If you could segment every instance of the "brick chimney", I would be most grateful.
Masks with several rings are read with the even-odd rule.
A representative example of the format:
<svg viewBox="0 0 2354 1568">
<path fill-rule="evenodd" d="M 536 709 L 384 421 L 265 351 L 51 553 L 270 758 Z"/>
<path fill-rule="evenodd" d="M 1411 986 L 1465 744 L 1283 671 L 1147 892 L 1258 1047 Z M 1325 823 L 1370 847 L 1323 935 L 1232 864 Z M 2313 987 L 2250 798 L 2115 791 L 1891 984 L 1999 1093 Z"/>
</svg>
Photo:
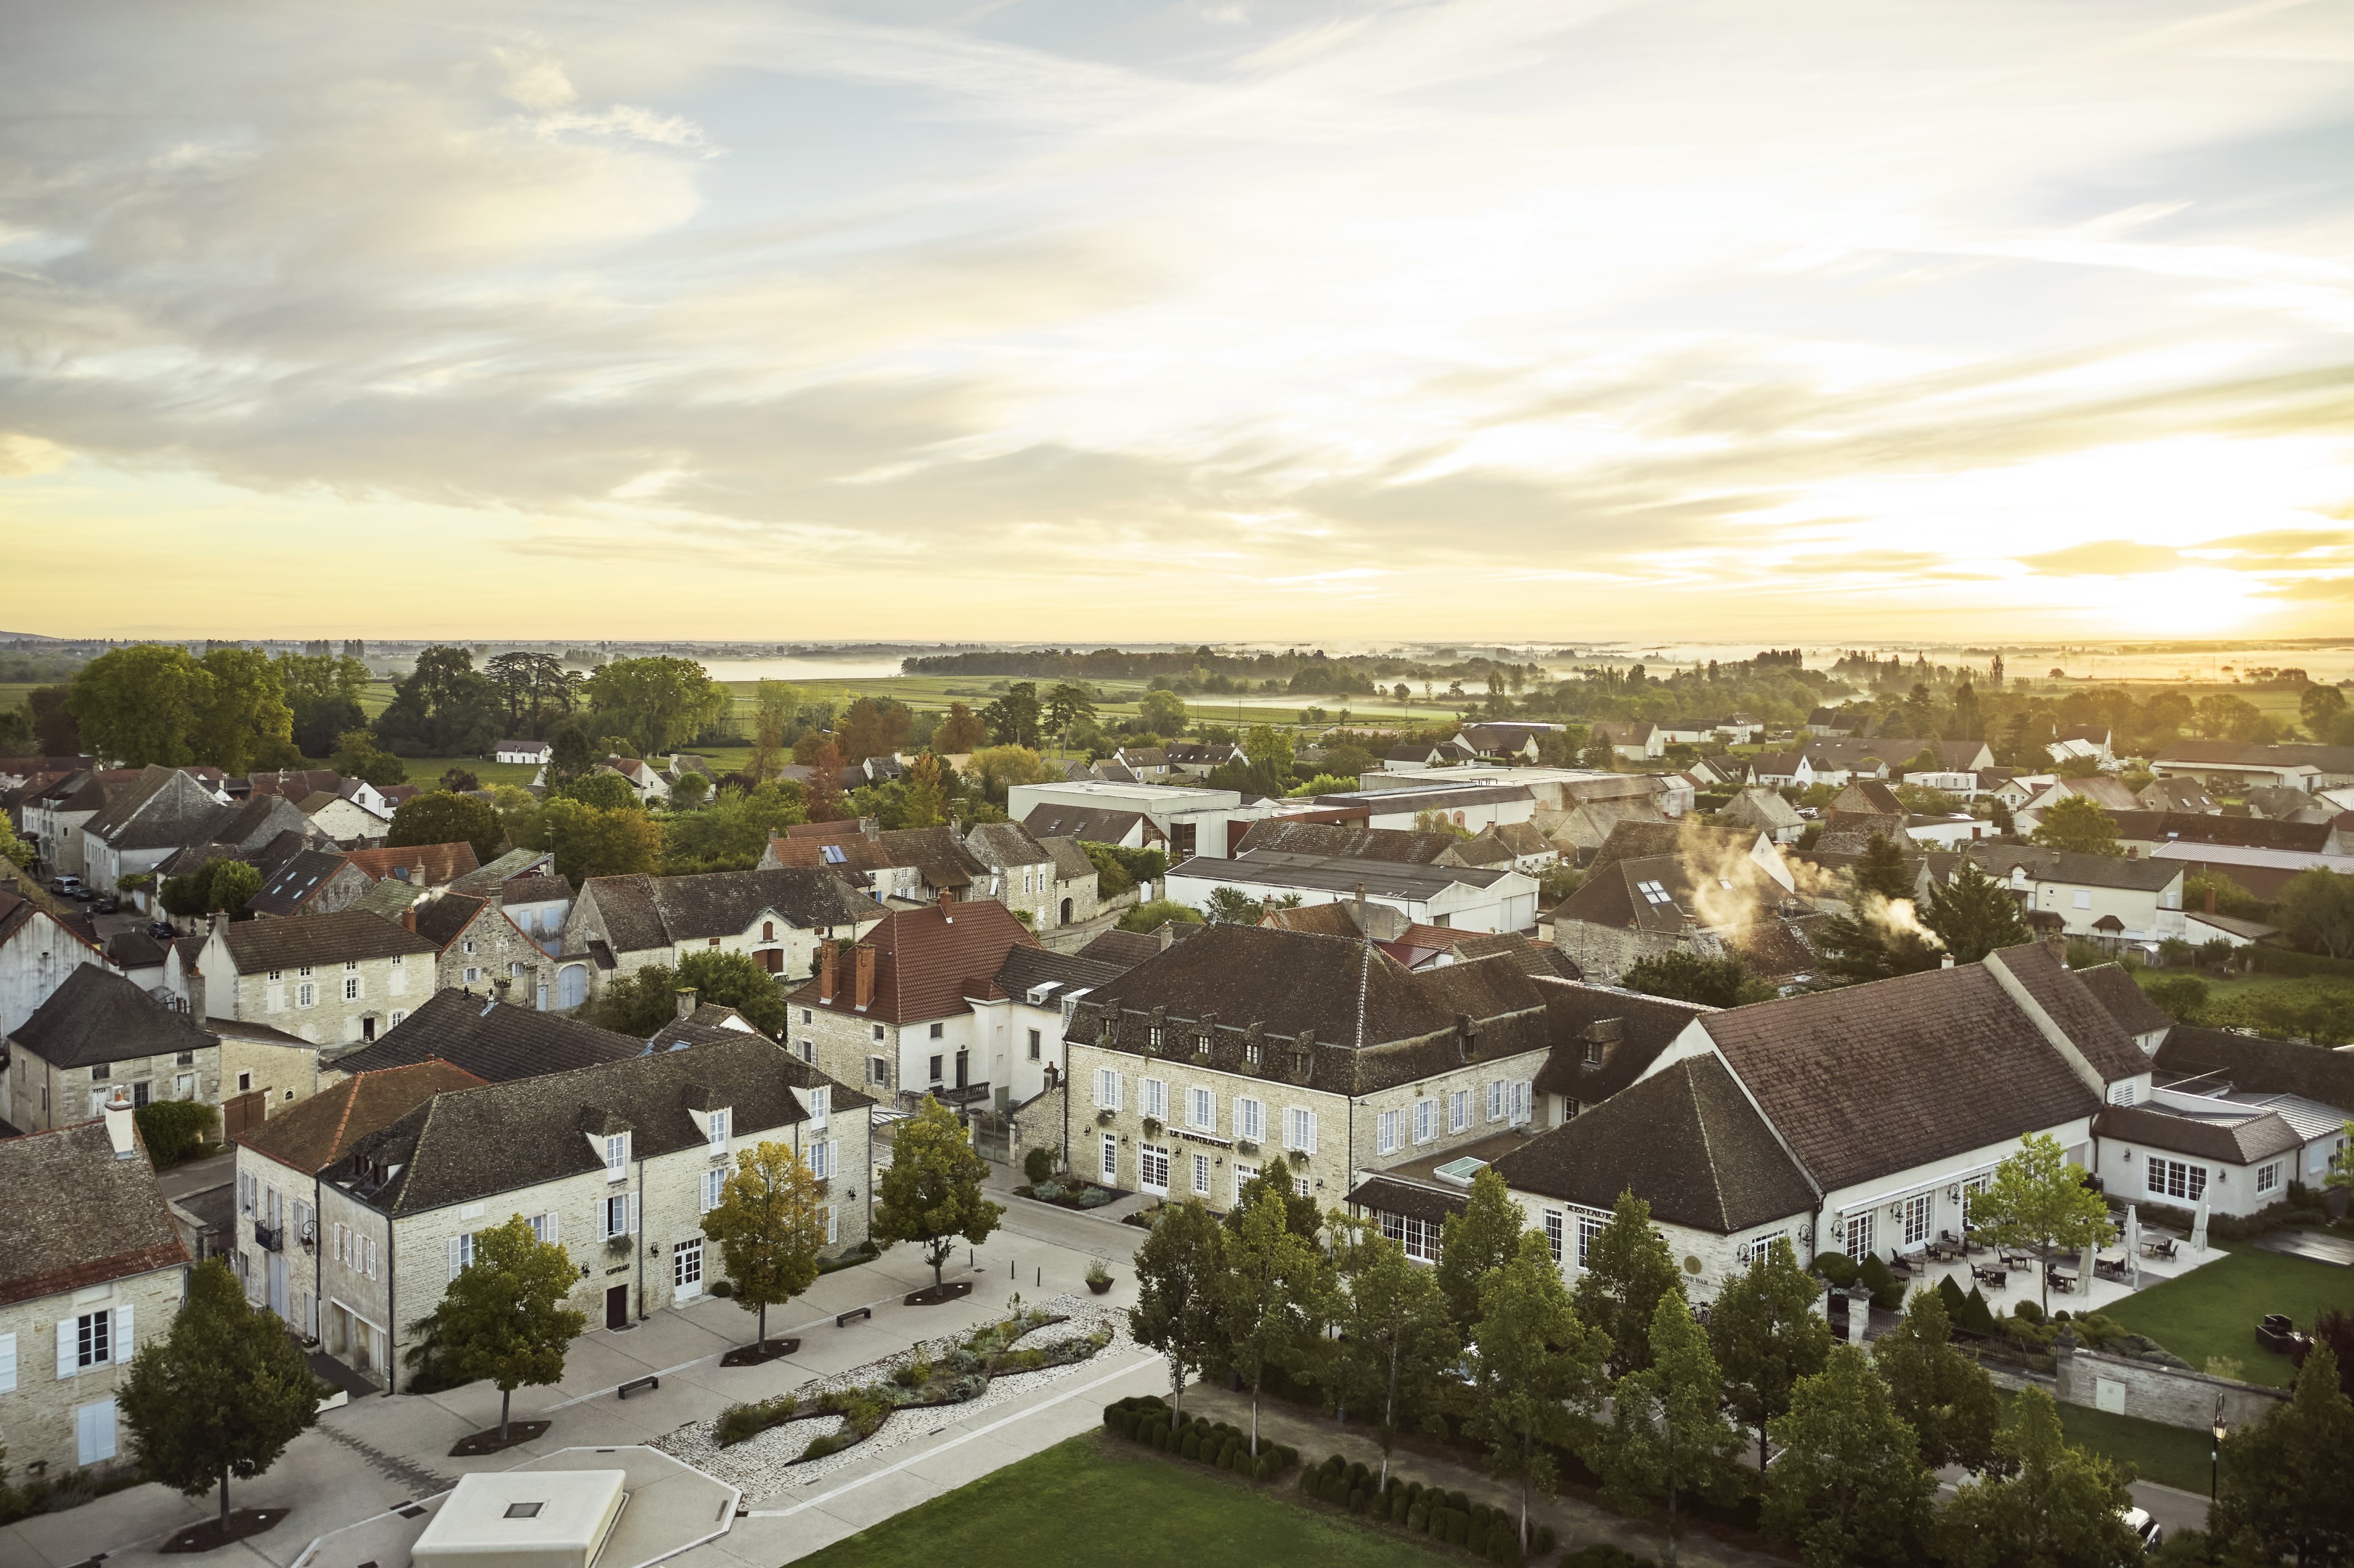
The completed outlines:
<svg viewBox="0 0 2354 1568">
<path fill-rule="evenodd" d="M 854 1003 L 856 1008 L 863 1011 L 871 1005 L 875 996 L 876 951 L 873 948 L 862 945 L 854 948 L 855 977 Z"/>
<path fill-rule="evenodd" d="M 838 945 L 829 939 L 821 944 L 819 971 L 820 1001 L 830 1003 L 834 998 L 838 982 Z"/>
<path fill-rule="evenodd" d="M 954 920 L 955 894 L 951 888 L 942 887 L 938 892 L 938 903 L 944 918 L 944 923 L 952 925 Z"/>
<path fill-rule="evenodd" d="M 679 987 L 676 991 L 677 1018 L 684 1021 L 694 1013 L 697 1005 L 697 991 L 692 987 Z"/>
</svg>

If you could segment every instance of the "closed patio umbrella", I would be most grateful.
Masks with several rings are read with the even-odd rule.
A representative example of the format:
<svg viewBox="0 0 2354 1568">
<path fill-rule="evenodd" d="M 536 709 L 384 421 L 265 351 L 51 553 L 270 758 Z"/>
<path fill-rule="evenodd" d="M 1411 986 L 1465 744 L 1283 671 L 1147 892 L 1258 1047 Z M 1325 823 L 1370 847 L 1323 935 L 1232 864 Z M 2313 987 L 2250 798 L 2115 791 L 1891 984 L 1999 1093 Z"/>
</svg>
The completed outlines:
<svg viewBox="0 0 2354 1568">
<path fill-rule="evenodd" d="M 2190 1244 L 2192 1248 L 2202 1252 L 2206 1250 L 2209 1215 L 2209 1207 L 2207 1198 L 2203 1189 L 2195 1208 Z"/>
<path fill-rule="evenodd" d="M 2128 1204 L 2126 1208 L 2124 1238 L 2127 1262 L 2130 1270 L 2132 1288 L 2137 1291 L 2140 1287 L 2139 1274 L 2140 1235 L 2136 1205 Z"/>
</svg>

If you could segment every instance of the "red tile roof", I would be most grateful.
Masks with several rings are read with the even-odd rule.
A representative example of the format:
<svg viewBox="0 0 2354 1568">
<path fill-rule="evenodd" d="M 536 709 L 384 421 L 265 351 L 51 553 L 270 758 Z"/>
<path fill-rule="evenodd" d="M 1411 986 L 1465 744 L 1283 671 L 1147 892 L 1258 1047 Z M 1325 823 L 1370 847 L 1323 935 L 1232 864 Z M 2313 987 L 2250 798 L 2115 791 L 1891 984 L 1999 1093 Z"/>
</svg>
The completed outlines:
<svg viewBox="0 0 2354 1568">
<path fill-rule="evenodd" d="M 401 867 L 412 868 L 410 880 L 422 885 L 440 886 L 479 869 L 479 861 L 470 842 L 347 851 L 345 857 L 374 880 L 381 880 Z M 421 881 L 414 874 L 414 868 L 424 867 Z"/>
<path fill-rule="evenodd" d="M 856 946 L 876 951 L 874 1000 L 863 1013 L 854 1006 L 856 959 L 846 951 L 839 961 L 835 993 L 830 1002 L 820 1000 L 821 982 L 813 979 L 791 994 L 791 1002 L 896 1023 L 937 1019 L 970 1012 L 969 994 L 991 995 L 991 980 L 1012 949 L 1042 946 L 1027 928 L 997 902 L 977 901 L 890 914 Z"/>
</svg>

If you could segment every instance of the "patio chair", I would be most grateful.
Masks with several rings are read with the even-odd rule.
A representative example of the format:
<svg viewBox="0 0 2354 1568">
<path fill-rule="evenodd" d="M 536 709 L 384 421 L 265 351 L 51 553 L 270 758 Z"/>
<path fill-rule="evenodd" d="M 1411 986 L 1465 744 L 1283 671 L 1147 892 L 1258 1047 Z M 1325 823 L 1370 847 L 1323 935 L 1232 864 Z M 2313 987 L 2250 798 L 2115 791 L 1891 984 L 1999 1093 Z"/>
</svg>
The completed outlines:
<svg viewBox="0 0 2354 1568">
<path fill-rule="evenodd" d="M 1989 1289 L 1999 1290 L 2007 1288 L 2008 1271 L 2004 1269 L 1973 1266 L 1972 1272 L 1975 1278 Z"/>
<path fill-rule="evenodd" d="M 2123 1281 L 2128 1277 L 2129 1269 L 2128 1260 L 2122 1258 L 2115 1259 L 2096 1257 L 2094 1261 L 2094 1271 L 2097 1277 L 2116 1281 Z"/>
<path fill-rule="evenodd" d="M 2141 1245 L 2146 1255 L 2170 1262 L 2176 1258 L 2178 1251 L 2178 1242 L 2172 1237 L 2146 1238 Z"/>
<path fill-rule="evenodd" d="M 2051 1288 L 2056 1292 L 2064 1293 L 2073 1293 L 2077 1284 L 2077 1277 L 2072 1274 L 2065 1273 L 2054 1266 L 2047 1269 L 2047 1277 Z"/>
</svg>

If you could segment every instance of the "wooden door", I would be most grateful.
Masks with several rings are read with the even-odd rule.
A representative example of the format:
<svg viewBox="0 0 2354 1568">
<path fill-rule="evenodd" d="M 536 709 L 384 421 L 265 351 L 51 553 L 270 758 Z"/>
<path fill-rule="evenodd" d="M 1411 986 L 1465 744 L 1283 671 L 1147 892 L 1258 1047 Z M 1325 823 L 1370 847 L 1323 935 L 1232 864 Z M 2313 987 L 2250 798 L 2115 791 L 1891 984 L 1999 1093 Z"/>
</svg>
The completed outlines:
<svg viewBox="0 0 2354 1568">
<path fill-rule="evenodd" d="M 258 1089 L 227 1099 L 222 1106 L 224 1140 L 232 1139 L 241 1133 L 260 1126 L 264 1119 L 267 1102 L 267 1090 Z"/>
<path fill-rule="evenodd" d="M 625 1284 L 609 1287 L 606 1293 L 606 1327 L 610 1330 L 618 1330 L 629 1327 L 628 1287 Z"/>
</svg>

